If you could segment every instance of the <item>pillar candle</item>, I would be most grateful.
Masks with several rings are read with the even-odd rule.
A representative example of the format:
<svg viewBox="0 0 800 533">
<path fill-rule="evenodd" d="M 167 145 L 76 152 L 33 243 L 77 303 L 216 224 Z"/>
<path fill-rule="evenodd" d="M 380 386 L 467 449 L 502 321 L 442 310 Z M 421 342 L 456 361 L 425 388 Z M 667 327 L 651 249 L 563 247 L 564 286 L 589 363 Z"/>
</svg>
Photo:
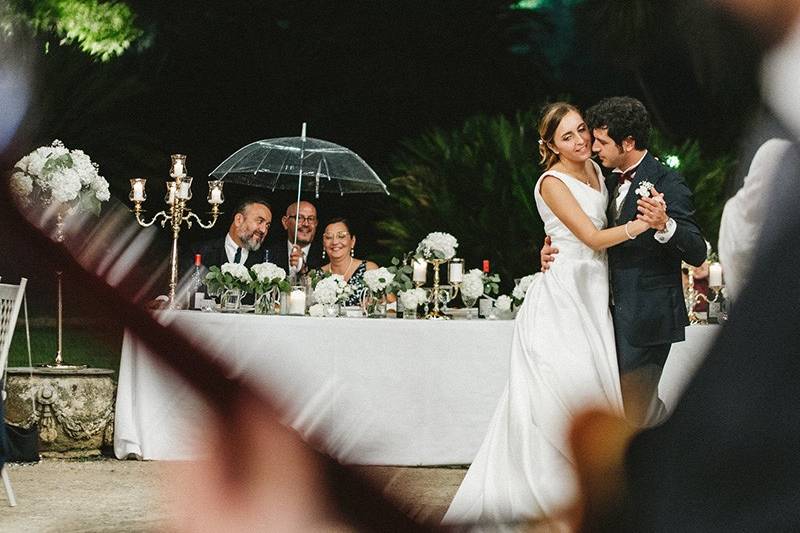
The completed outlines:
<svg viewBox="0 0 800 533">
<path fill-rule="evenodd" d="M 143 184 L 140 182 L 135 182 L 133 185 L 133 201 L 144 201 L 144 195 Z"/>
<path fill-rule="evenodd" d="M 189 198 L 190 190 L 190 182 L 186 181 L 181 181 L 180 185 L 180 189 L 178 195 L 179 198 L 183 199 L 187 199 Z"/>
<path fill-rule="evenodd" d="M 305 291 L 301 289 L 293 289 L 289 296 L 289 314 L 296 315 L 301 315 L 305 314 L 305 310 L 306 296 Z"/>
<path fill-rule="evenodd" d="M 450 262 L 449 266 L 448 279 L 450 283 L 459 283 L 463 281 L 463 263 L 459 261 L 460 262 Z"/>
<path fill-rule="evenodd" d="M 174 166 L 173 171 L 173 175 L 176 177 L 180 176 L 181 178 L 184 174 L 184 170 L 182 162 L 180 160 L 176 160 Z"/>
<path fill-rule="evenodd" d="M 213 204 L 218 204 L 222 203 L 222 199 L 221 198 L 222 194 L 220 189 L 212 189 L 211 194 L 211 198 L 210 203 Z"/>
<path fill-rule="evenodd" d="M 427 275 L 427 262 L 423 259 L 415 259 L 413 262 L 413 276 L 412 278 L 414 282 L 425 283 Z"/>
<path fill-rule="evenodd" d="M 722 268 L 720 264 L 715 262 L 709 265 L 709 269 L 708 282 L 710 287 L 722 287 Z"/>
</svg>

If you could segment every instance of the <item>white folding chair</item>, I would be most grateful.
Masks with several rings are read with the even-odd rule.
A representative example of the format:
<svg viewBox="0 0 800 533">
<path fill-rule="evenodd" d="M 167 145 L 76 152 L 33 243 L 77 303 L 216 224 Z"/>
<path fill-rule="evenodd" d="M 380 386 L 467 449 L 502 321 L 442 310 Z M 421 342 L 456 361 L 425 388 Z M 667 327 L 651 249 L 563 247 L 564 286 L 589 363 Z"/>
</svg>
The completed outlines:
<svg viewBox="0 0 800 533">
<path fill-rule="evenodd" d="M 22 277 L 19 285 L 0 284 L 0 369 L 3 375 L 1 401 L 5 401 L 6 396 L 5 385 L 5 373 L 8 361 L 9 351 L 21 305 L 23 300 L 27 279 Z M 0 471 L 10 507 L 16 506 L 16 501 L 5 463 Z M 1 419 L 0 424 L 5 422 Z"/>
</svg>

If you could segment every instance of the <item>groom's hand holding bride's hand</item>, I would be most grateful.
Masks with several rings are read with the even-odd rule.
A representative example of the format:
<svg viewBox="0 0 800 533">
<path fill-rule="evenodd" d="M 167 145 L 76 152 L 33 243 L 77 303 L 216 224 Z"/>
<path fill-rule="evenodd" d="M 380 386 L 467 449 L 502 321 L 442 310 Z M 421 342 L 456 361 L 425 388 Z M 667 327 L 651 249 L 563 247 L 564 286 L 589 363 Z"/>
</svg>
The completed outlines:
<svg viewBox="0 0 800 533">
<path fill-rule="evenodd" d="M 551 263 L 555 258 L 555 254 L 558 254 L 558 249 L 552 246 L 552 242 L 549 236 L 545 236 L 544 243 L 540 251 L 540 270 L 545 273 L 549 268 Z"/>
<path fill-rule="evenodd" d="M 639 199 L 637 203 L 637 208 L 639 212 L 636 218 L 643 221 L 652 228 L 658 231 L 662 231 L 666 229 L 669 217 L 667 213 L 667 208 L 663 193 L 658 192 L 655 188 L 651 188 L 651 197 L 644 197 Z"/>
</svg>

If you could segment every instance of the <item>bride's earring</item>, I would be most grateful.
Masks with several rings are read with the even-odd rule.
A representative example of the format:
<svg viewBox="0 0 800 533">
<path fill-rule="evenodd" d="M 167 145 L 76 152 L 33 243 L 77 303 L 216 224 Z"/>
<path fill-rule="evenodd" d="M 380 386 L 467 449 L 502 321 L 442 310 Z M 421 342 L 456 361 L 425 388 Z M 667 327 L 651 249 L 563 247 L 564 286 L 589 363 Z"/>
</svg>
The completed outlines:
<svg viewBox="0 0 800 533">
<path fill-rule="evenodd" d="M 354 257 L 354 248 L 351 248 L 350 255 L 352 257 Z"/>
<path fill-rule="evenodd" d="M 322 259 L 324 260 L 326 257 L 326 252 L 324 248 L 323 247 L 322 254 Z"/>
</svg>

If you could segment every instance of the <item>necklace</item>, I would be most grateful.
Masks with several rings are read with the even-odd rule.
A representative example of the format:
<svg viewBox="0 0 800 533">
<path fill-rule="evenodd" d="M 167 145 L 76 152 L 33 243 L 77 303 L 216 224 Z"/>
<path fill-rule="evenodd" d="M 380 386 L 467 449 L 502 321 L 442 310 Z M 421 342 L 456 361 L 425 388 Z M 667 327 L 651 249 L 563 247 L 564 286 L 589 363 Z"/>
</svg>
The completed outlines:
<svg viewBox="0 0 800 533">
<path fill-rule="evenodd" d="M 349 272 L 351 265 L 352 267 L 353 259 L 354 259 L 351 255 L 348 265 L 343 274 L 341 274 L 342 276 L 346 278 L 348 272 Z M 331 269 L 330 269 L 332 273 L 336 273 L 333 270 L 333 264 L 331 264 Z"/>
</svg>

